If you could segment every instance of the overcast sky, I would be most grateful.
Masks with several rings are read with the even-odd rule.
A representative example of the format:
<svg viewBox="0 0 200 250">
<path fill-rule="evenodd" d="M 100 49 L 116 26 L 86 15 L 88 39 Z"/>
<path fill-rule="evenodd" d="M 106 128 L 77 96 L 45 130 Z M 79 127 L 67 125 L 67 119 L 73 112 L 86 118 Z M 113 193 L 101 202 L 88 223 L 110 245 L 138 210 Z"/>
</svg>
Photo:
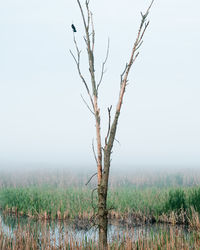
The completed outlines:
<svg viewBox="0 0 200 250">
<path fill-rule="evenodd" d="M 71 166 L 93 166 L 94 162 L 91 146 L 92 140 L 95 136 L 95 128 L 93 118 L 81 100 L 80 94 L 87 98 L 86 92 L 79 78 L 72 58 L 68 49 L 74 50 L 71 22 L 75 24 L 77 31 L 76 35 L 82 54 L 82 69 L 87 78 L 88 69 L 83 38 L 83 27 L 78 7 L 75 0 L 1 0 L 0 5 L 0 167 L 9 164 L 18 165 L 39 164 Z M 150 24 L 140 51 L 140 55 L 131 72 L 117 132 L 117 139 L 121 144 L 115 143 L 112 164 L 118 166 L 158 166 L 162 167 L 171 166 L 196 167 L 200 166 L 200 78 L 199 69 L 200 51 L 199 47 L 200 41 L 200 1 L 176 0 L 156 1 L 149 16 Z M 99 76 L 101 63 L 104 59 L 108 37 L 110 38 L 110 52 L 105 77 L 99 94 L 102 116 L 102 130 L 104 139 L 106 129 L 107 119 L 106 108 L 112 104 L 114 109 L 118 96 L 120 76 L 129 57 L 137 32 L 140 21 L 140 11 L 144 11 L 151 1 L 145 0 L 100 0 L 91 0 L 91 8 L 93 12 L 96 31 L 96 49 L 95 54 L 97 79 Z"/>
</svg>

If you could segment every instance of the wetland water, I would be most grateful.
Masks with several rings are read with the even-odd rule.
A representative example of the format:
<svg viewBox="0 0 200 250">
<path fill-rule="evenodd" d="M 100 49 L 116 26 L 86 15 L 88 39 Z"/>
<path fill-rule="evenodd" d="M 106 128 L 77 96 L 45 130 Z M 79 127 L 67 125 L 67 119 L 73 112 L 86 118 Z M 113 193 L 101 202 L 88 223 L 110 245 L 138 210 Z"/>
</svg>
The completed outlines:
<svg viewBox="0 0 200 250">
<path fill-rule="evenodd" d="M 72 239 L 79 241 L 86 240 L 98 240 L 98 230 L 94 228 L 87 228 L 87 226 L 79 225 L 79 222 L 74 223 L 73 221 L 40 221 L 24 217 L 18 218 L 14 216 L 3 215 L 0 211 L 0 228 L 3 233 L 8 236 L 14 237 L 15 233 L 20 231 L 23 234 L 27 233 L 27 231 L 35 233 L 33 234 L 40 239 L 46 237 L 55 242 L 59 243 L 63 238 L 67 236 Z M 168 225 L 162 224 L 158 224 L 138 226 L 128 226 L 120 224 L 116 222 L 111 222 L 113 223 L 109 223 L 108 232 L 108 238 L 110 242 L 114 240 L 118 241 L 122 240 L 126 236 L 130 237 L 134 242 L 140 238 L 148 238 L 152 236 L 158 235 L 162 232 L 168 233 L 171 231 L 175 232 L 179 231 L 182 235 L 183 234 L 187 237 L 188 231 L 183 227 L 177 226 L 173 227 Z"/>
</svg>

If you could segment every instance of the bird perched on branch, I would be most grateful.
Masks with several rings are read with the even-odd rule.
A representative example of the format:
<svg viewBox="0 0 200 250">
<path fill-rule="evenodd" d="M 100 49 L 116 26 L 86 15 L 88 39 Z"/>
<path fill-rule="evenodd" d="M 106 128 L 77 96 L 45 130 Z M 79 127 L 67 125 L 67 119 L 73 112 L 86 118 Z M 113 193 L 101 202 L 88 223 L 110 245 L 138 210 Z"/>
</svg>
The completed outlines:
<svg viewBox="0 0 200 250">
<path fill-rule="evenodd" d="M 71 25 L 73 32 L 77 32 L 75 27 L 74 24 Z"/>
</svg>

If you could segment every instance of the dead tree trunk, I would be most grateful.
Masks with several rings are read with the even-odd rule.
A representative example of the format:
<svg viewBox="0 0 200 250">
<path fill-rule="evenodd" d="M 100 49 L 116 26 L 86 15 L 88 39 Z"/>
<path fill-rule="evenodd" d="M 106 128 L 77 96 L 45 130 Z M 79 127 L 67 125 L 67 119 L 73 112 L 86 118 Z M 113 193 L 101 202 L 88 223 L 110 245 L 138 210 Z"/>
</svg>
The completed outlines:
<svg viewBox="0 0 200 250">
<path fill-rule="evenodd" d="M 98 194 L 98 201 L 97 222 L 99 230 L 99 249 L 107 249 L 107 235 L 108 215 L 107 200 L 108 186 L 110 166 L 111 155 L 116 133 L 117 127 L 122 105 L 123 100 L 128 80 L 129 73 L 132 66 L 139 54 L 138 50 L 143 42 L 143 37 L 149 24 L 149 21 L 146 21 L 150 9 L 152 5 L 154 0 L 152 1 L 145 14 L 140 13 L 142 17 L 137 36 L 131 52 L 131 55 L 128 63 L 126 63 L 125 69 L 121 75 L 119 99 L 118 100 L 115 112 L 113 121 L 111 123 L 111 111 L 112 105 L 108 110 L 108 114 L 109 118 L 107 134 L 105 138 L 105 144 L 102 148 L 101 133 L 101 122 L 100 109 L 98 105 L 98 93 L 99 87 L 102 81 L 104 73 L 104 68 L 108 57 L 109 49 L 109 42 L 107 49 L 106 57 L 102 65 L 101 76 L 99 82 L 97 82 L 95 77 L 94 60 L 95 33 L 92 14 L 89 8 L 89 0 L 85 0 L 86 14 L 84 12 L 80 0 L 76 0 L 80 9 L 85 31 L 85 35 L 84 39 L 86 44 L 88 57 L 89 69 L 90 76 L 91 80 L 91 90 L 82 73 L 80 67 L 80 56 L 81 52 L 78 47 L 75 36 L 74 31 L 73 34 L 74 42 L 76 49 L 76 57 L 71 50 L 70 52 L 73 57 L 76 64 L 79 75 L 83 82 L 85 86 L 89 99 L 90 105 L 83 99 L 84 102 L 93 115 L 95 119 L 96 128 L 97 156 L 94 149 L 95 158 L 97 166 L 98 186 L 97 190 Z M 102 155 L 104 156 L 102 160 Z"/>
</svg>

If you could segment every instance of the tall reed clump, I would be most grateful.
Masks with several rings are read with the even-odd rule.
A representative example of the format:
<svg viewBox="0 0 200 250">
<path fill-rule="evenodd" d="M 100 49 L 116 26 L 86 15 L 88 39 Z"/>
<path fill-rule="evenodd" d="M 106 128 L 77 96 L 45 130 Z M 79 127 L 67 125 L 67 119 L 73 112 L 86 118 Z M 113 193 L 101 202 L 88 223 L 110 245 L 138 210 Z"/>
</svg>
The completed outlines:
<svg viewBox="0 0 200 250">
<path fill-rule="evenodd" d="M 192 188 L 189 193 L 189 204 L 191 208 L 192 206 L 195 210 L 196 211 L 200 213 L 200 188 Z"/>
<path fill-rule="evenodd" d="M 44 188 L 31 187 L 29 188 L 5 188 L 0 191 L 0 205 L 4 212 L 13 213 L 17 215 L 27 215 L 33 217 L 44 219 L 53 219 L 57 218 L 60 219 L 80 217 L 87 213 L 89 214 L 92 210 L 90 203 L 90 192 L 86 190 L 80 189 L 66 189 L 68 190 L 60 189 L 55 189 L 50 187 Z"/>
<path fill-rule="evenodd" d="M 174 190 L 170 190 L 169 193 L 168 198 L 165 204 L 165 211 L 167 212 L 176 211 L 174 212 L 179 212 L 181 209 L 186 210 L 187 205 L 186 204 L 186 196 L 184 190 L 180 189 L 176 189 Z"/>
</svg>

